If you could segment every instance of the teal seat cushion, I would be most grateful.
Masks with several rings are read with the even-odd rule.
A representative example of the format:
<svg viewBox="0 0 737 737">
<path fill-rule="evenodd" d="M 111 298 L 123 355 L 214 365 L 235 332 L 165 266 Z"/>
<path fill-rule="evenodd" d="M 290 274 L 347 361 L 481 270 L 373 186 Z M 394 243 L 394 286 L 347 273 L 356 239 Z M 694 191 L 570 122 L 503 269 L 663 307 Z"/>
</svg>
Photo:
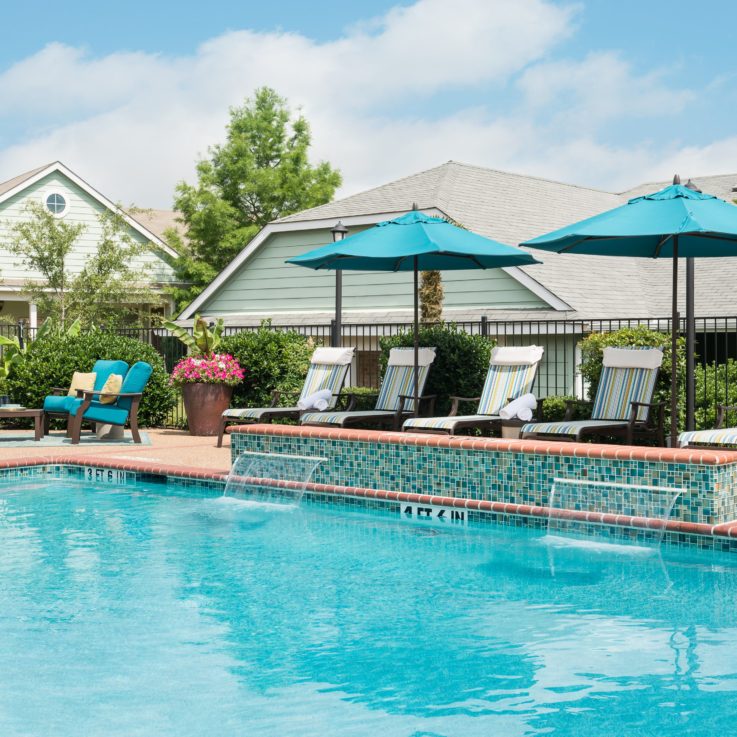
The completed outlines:
<svg viewBox="0 0 737 737">
<path fill-rule="evenodd" d="M 129 414 L 128 409 L 118 407 L 114 405 L 108 405 L 93 401 L 85 412 L 84 419 L 90 421 L 120 425 L 125 424 Z M 73 399 L 73 403 L 70 409 L 70 414 L 76 416 L 77 412 L 83 401 L 82 399 Z"/>
<path fill-rule="evenodd" d="M 54 395 L 50 395 L 45 397 L 43 405 L 44 412 L 55 413 L 68 413 L 69 409 L 75 398 L 64 395 L 58 396 Z"/>
</svg>

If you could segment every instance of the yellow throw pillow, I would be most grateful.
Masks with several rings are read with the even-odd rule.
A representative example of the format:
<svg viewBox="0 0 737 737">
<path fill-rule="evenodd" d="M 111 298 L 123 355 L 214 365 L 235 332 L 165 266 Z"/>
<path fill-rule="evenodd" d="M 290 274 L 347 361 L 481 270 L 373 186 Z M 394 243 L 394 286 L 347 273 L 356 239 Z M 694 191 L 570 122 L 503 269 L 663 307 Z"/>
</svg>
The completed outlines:
<svg viewBox="0 0 737 737">
<path fill-rule="evenodd" d="M 68 396 L 73 397 L 77 397 L 77 390 L 91 391 L 93 390 L 96 377 L 96 373 L 92 372 L 88 373 L 74 372 L 71 383 L 70 388 L 68 392 Z"/>
<path fill-rule="evenodd" d="M 100 391 L 101 395 L 108 393 L 119 393 L 121 389 L 123 380 L 122 375 L 115 374 L 111 374 Z M 117 397 L 111 396 L 100 396 L 100 403 L 105 404 L 111 404 L 117 402 Z"/>
</svg>

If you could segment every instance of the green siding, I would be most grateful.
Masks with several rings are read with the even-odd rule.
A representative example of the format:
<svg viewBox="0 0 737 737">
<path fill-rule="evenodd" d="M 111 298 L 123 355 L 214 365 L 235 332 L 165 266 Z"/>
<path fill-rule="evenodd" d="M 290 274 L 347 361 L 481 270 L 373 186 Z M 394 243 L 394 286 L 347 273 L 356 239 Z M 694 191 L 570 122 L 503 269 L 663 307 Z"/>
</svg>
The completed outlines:
<svg viewBox="0 0 737 737">
<path fill-rule="evenodd" d="M 96 252 L 101 232 L 98 215 L 105 210 L 104 206 L 59 172 L 54 172 L 0 204 L 0 261 L 2 268 L 0 279 L 40 279 L 40 274 L 29 271 L 4 245 L 9 239 L 12 225 L 27 218 L 25 208 L 29 201 L 43 203 L 51 191 L 59 192 L 67 200 L 67 210 L 63 218 L 65 222 L 84 223 L 85 229 L 68 261 L 68 267 L 71 272 L 79 273 L 87 258 Z M 132 266 L 144 270 L 155 282 L 168 282 L 173 280 L 173 270 L 169 263 L 170 257 L 153 248 L 134 259 Z M 139 243 L 146 244 L 146 239 L 137 231 L 129 227 L 129 235 Z"/>
<path fill-rule="evenodd" d="M 272 234 L 253 256 L 244 263 L 205 303 L 202 311 L 212 315 L 254 313 L 267 315 L 287 312 L 304 313 L 330 310 L 334 308 L 334 272 L 312 270 L 284 263 L 287 259 L 331 241 L 329 229 Z M 549 306 L 502 270 L 494 269 L 485 271 L 448 271 L 443 273 L 446 308 L 488 308 L 537 309 Z M 412 307 L 412 273 L 343 272 L 343 304 L 345 310 L 388 310 Z"/>
</svg>

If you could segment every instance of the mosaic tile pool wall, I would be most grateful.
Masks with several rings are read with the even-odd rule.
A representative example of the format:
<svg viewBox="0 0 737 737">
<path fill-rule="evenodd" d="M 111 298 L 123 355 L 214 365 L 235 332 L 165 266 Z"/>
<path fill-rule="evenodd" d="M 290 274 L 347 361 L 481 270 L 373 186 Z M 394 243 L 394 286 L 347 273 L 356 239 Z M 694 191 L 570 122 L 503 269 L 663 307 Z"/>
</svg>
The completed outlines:
<svg viewBox="0 0 737 737">
<path fill-rule="evenodd" d="M 728 462 L 688 462 L 642 459 L 651 456 L 658 458 L 656 449 L 637 449 L 630 458 L 598 457 L 572 455 L 576 449 L 569 444 L 565 453 L 503 450 L 504 444 L 489 440 L 454 444 L 444 439 L 445 445 L 429 439 L 425 442 L 392 433 L 371 433 L 367 431 L 325 430 L 299 433 L 299 428 L 258 426 L 231 435 L 232 458 L 245 451 L 320 456 L 329 459 L 315 472 L 314 481 L 319 483 L 538 506 L 548 506 L 553 479 L 560 478 L 614 484 L 682 489 L 671 518 L 687 522 L 716 525 L 737 519 L 737 456 L 732 455 Z M 612 509 L 612 497 L 621 497 L 622 514 L 653 516 L 652 506 L 640 507 L 629 499 L 627 489 L 585 485 L 577 503 L 597 512 L 597 494 L 607 493 L 607 509 Z M 531 442 L 516 441 L 520 448 L 534 446 Z M 681 452 L 667 451 L 677 459 Z M 592 446 L 577 446 L 588 450 Z"/>
</svg>

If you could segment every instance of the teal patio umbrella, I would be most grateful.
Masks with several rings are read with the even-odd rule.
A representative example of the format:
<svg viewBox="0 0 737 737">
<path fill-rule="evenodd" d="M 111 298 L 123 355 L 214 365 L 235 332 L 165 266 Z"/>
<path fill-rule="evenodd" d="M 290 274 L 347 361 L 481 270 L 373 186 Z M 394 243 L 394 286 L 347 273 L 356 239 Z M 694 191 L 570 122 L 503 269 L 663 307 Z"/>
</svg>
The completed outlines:
<svg viewBox="0 0 737 737">
<path fill-rule="evenodd" d="M 669 258 L 673 265 L 672 306 L 672 347 L 671 442 L 675 444 L 677 437 L 677 368 L 675 360 L 679 323 L 677 295 L 678 287 L 678 258 L 729 257 L 737 256 L 737 207 L 716 197 L 677 183 L 651 194 L 631 199 L 627 204 L 525 242 L 523 246 L 564 254 L 569 253 L 624 257 Z"/>
<path fill-rule="evenodd" d="M 442 218 L 430 216 L 415 210 L 394 219 L 382 222 L 364 231 L 318 248 L 288 260 L 289 263 L 314 269 L 399 272 L 409 271 L 414 273 L 414 414 L 418 413 L 418 386 L 419 314 L 418 275 L 420 271 L 482 269 L 528 265 L 539 263 L 534 257 L 519 248 L 502 244 L 451 224 Z"/>
</svg>

